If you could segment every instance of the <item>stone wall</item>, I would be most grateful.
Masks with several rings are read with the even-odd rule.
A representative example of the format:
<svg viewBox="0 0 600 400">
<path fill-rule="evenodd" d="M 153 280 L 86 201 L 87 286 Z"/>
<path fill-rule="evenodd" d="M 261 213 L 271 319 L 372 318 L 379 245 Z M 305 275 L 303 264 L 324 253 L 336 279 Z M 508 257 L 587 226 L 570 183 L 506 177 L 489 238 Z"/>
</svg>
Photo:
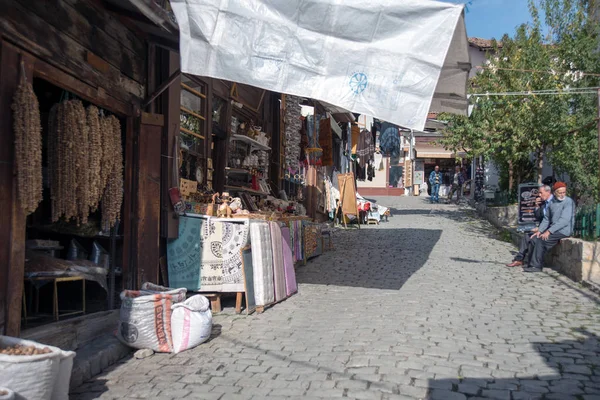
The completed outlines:
<svg viewBox="0 0 600 400">
<path fill-rule="evenodd" d="M 549 252 L 546 258 L 546 264 L 561 273 L 567 276 L 577 282 L 590 282 L 600 286 L 600 244 L 597 242 L 590 242 L 579 239 L 571 238 L 563 239 L 563 240 Z"/>
<path fill-rule="evenodd" d="M 564 239 L 546 255 L 545 265 L 553 269 L 577 282 L 591 283 L 600 287 L 600 243 L 596 242 L 590 242 L 579 239 L 571 238 Z M 475 205 L 479 214 L 497 228 L 505 231 L 510 234 L 512 242 L 518 247 L 521 239 L 522 233 L 517 232 L 515 228 L 517 220 L 517 205 L 502 207 L 488 207 L 484 205 Z"/>
<path fill-rule="evenodd" d="M 518 213 L 518 209 L 517 205 L 511 205 L 507 206 L 489 207 L 485 205 L 481 205 L 477 204 L 477 210 L 480 215 L 491 223 L 496 227 L 501 229 L 504 228 L 516 226 L 517 222 Z"/>
</svg>

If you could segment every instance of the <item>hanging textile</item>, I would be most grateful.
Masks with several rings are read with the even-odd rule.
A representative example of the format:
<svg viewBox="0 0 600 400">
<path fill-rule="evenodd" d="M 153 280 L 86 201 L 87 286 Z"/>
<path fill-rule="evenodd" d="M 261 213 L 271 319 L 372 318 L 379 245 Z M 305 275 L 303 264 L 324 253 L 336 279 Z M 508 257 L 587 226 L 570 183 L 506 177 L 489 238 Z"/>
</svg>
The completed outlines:
<svg viewBox="0 0 600 400">
<path fill-rule="evenodd" d="M 319 125 L 319 137 L 318 141 L 319 145 L 323 150 L 322 161 L 321 165 L 326 166 L 333 166 L 333 134 L 331 126 L 331 118 L 325 118 L 320 120 Z"/>
<path fill-rule="evenodd" d="M 400 140 L 398 127 L 390 123 L 384 122 L 381 127 L 381 132 L 379 137 L 380 147 L 381 151 L 385 154 L 394 157 L 399 157 L 400 153 Z"/>
<path fill-rule="evenodd" d="M 353 154 L 357 154 L 358 142 L 359 142 L 360 134 L 360 128 L 356 125 L 352 125 L 351 130 L 351 144 L 350 142 L 351 148 L 351 153 Z"/>
<path fill-rule="evenodd" d="M 298 165 L 301 155 L 300 147 L 302 126 L 301 113 L 300 98 L 295 96 L 287 95 L 286 94 L 285 99 L 284 126 L 285 126 L 285 144 L 284 148 L 285 154 L 285 168 L 294 172 L 298 170 Z"/>
<path fill-rule="evenodd" d="M 360 134 L 357 147 L 357 151 L 356 153 L 359 159 L 360 168 L 364 168 L 369 160 L 372 159 L 375 151 L 375 147 L 372 133 L 365 129 Z"/>
</svg>

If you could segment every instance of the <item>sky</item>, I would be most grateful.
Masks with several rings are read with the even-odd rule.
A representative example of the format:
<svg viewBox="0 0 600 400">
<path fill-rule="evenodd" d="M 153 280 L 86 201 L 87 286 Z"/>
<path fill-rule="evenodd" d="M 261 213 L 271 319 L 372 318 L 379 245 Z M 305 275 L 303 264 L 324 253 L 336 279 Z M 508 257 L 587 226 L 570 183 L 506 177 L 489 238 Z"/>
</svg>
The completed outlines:
<svg viewBox="0 0 600 400">
<path fill-rule="evenodd" d="M 494 38 L 499 39 L 506 33 L 512 36 L 517 26 L 530 20 L 527 0 L 471 0 L 472 4 L 468 6 L 468 12 L 465 13 L 466 19 L 467 33 L 469 37 L 478 37 L 488 39 Z M 466 3 L 470 0 L 441 0 L 453 3 Z"/>
</svg>

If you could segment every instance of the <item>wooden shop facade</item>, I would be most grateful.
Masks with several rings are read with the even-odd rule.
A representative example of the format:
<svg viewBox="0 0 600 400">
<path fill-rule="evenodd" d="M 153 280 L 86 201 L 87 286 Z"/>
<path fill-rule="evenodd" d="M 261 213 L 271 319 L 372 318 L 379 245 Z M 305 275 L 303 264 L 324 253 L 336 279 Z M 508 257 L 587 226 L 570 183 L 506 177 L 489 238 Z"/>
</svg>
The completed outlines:
<svg viewBox="0 0 600 400">
<path fill-rule="evenodd" d="M 286 118 L 299 119 L 299 99 L 237 83 L 180 74 L 178 29 L 166 2 L 147 0 L 57 0 L 22 2 L 15 0 L 0 0 L 0 106 L 0 173 L 0 334 L 19 336 L 24 329 L 62 320 L 65 316 L 108 311 L 118 308 L 121 289 L 139 289 L 144 282 L 168 285 L 167 243 L 178 238 L 180 219 L 170 189 L 179 187 L 188 213 L 204 214 L 205 193 L 226 192 L 269 210 L 269 216 L 287 212 L 293 201 L 304 202 L 309 219 L 316 218 L 317 203 L 324 203 L 323 177 L 312 182 L 299 171 L 288 168 L 288 159 L 303 159 L 305 149 L 316 147 L 306 139 L 306 122 L 301 122 L 302 139 L 295 137 L 298 150 L 290 156 L 290 132 L 285 132 Z M 23 133 L 15 125 L 20 107 L 15 96 L 26 85 L 34 95 L 24 113 L 41 127 L 41 146 L 17 147 Z M 344 141 L 325 138 L 319 145 L 338 158 L 329 164 L 328 176 L 335 165 L 340 170 L 342 149 L 346 147 L 351 114 L 317 106 L 318 113 L 329 113 L 325 128 L 330 124 L 342 126 Z M 20 170 L 30 166 L 29 158 L 41 163 L 41 200 L 31 211 L 23 206 Z M 283 190 L 290 202 L 269 204 L 267 196 L 278 198 Z M 111 151 L 104 151 L 109 129 L 113 137 Z M 105 163 L 114 167 L 106 174 Z M 285 106 L 295 101 L 293 110 Z"/>
</svg>

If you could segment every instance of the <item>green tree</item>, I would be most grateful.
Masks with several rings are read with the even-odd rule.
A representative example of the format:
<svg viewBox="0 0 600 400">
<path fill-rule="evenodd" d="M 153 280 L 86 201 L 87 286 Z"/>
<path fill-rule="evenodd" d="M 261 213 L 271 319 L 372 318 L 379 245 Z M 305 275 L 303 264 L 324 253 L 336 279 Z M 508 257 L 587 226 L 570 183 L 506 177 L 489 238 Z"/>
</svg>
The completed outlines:
<svg viewBox="0 0 600 400">
<path fill-rule="evenodd" d="M 592 134 L 594 127 L 589 124 L 596 112 L 595 97 L 587 94 L 579 95 L 563 92 L 557 95 L 535 95 L 475 96 L 474 110 L 470 117 L 452 115 L 444 116 L 448 122 L 442 142 L 448 149 L 468 151 L 470 156 L 483 156 L 494 161 L 507 176 L 505 189 L 514 190 L 516 183 L 530 179 L 531 167 L 530 158 L 533 153 L 535 163 L 535 177 L 541 182 L 544 158 L 549 159 L 558 171 L 566 173 L 577 183 L 575 189 L 579 191 L 585 190 L 597 196 L 596 186 L 590 182 L 597 182 L 597 138 Z M 580 71 L 597 71 L 599 62 L 597 29 L 590 17 L 589 5 L 586 0 L 541 0 L 540 5 L 549 34 L 543 37 L 543 28 L 538 7 L 530 0 L 532 23 L 519 26 L 513 36 L 504 35 L 500 45 L 495 45 L 495 52 L 490 53 L 484 70 L 475 76 L 471 83 L 471 92 L 475 94 L 548 91 L 559 92 L 572 88 L 598 85 L 598 79 L 583 75 Z"/>
</svg>

